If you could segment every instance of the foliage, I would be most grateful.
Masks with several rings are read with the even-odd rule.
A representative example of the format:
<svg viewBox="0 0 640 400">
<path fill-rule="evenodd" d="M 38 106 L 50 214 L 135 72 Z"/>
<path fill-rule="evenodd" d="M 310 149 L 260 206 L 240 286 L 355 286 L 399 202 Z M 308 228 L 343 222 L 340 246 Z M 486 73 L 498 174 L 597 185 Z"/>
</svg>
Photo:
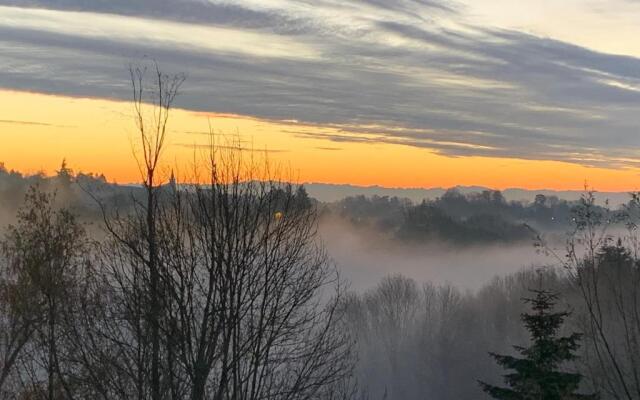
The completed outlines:
<svg viewBox="0 0 640 400">
<path fill-rule="evenodd" d="M 500 387 L 481 382 L 484 391 L 490 394 L 494 399 L 511 400 L 525 400 L 529 399 L 560 400 L 597 399 L 596 395 L 577 394 L 582 378 L 582 374 L 569 372 L 562 369 L 567 363 L 576 359 L 575 353 L 578 349 L 581 334 L 573 333 L 568 336 L 558 336 L 561 327 L 565 319 L 569 316 L 569 312 L 554 312 L 553 309 L 557 296 L 545 290 L 534 290 L 535 296 L 524 301 L 531 305 L 532 313 L 521 314 L 522 321 L 531 335 L 531 345 L 527 347 L 515 346 L 515 350 L 519 353 L 520 357 L 490 353 L 499 365 L 512 372 L 503 377 L 508 387 Z"/>
</svg>

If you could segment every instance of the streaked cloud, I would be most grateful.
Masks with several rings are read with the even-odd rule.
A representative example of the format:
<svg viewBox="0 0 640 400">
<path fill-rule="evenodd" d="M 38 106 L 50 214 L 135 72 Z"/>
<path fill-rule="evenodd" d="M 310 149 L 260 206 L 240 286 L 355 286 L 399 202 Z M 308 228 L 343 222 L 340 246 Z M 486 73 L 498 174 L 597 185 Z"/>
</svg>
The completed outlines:
<svg viewBox="0 0 640 400">
<path fill-rule="evenodd" d="M 312 49 L 285 36 L 265 33 L 260 33 L 238 29 L 136 17 L 120 16 L 90 12 L 62 11 L 39 9 L 27 9 L 11 7 L 0 7 L 0 26 L 6 29 L 17 29 L 29 31 L 47 32 L 95 40 L 105 40 L 168 48 L 180 48 L 195 52 L 238 53 L 256 57 L 293 58 L 315 58 L 315 53 Z"/>
<path fill-rule="evenodd" d="M 146 55 L 157 59 L 164 68 L 189 74 L 178 106 L 197 111 L 245 115 L 268 120 L 289 121 L 297 136 L 329 142 L 402 145 L 423 148 L 451 157 L 481 156 L 563 161 L 598 167 L 637 168 L 640 157 L 640 140 L 636 132 L 640 122 L 640 59 L 630 55 L 615 55 L 510 27 L 480 25 L 468 3 L 430 0 L 401 0 L 393 2 L 378 0 L 245 0 L 241 2 L 176 0 L 90 2 L 78 0 L 0 1 L 0 62 L 0 87 L 77 96 L 90 96 L 127 99 L 129 94 L 125 64 Z M 318 129 L 296 131 L 296 124 L 316 125 Z"/>
<path fill-rule="evenodd" d="M 228 150 L 245 152 L 264 153 L 285 153 L 291 151 L 284 149 L 276 149 L 266 148 L 262 149 L 243 146 L 233 146 L 221 145 L 217 144 L 213 146 L 211 145 L 203 144 L 175 143 L 174 146 L 198 150 L 204 150 L 208 151 L 213 150 Z"/>
<path fill-rule="evenodd" d="M 326 151 L 339 151 L 343 150 L 342 148 L 338 147 L 333 147 L 321 146 L 317 146 L 319 147 L 315 147 L 315 149 Z"/>
<path fill-rule="evenodd" d="M 17 125 L 41 126 L 44 127 L 62 127 L 67 128 L 72 127 L 74 126 L 68 125 L 59 125 L 46 122 L 35 121 L 17 120 L 6 120 L 0 119 L 0 124 Z"/>
</svg>

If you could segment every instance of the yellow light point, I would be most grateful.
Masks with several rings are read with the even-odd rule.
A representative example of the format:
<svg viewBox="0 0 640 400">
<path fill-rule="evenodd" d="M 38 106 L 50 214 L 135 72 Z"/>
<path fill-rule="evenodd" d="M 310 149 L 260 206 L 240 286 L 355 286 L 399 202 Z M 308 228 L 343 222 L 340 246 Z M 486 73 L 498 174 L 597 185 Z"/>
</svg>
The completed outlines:
<svg viewBox="0 0 640 400">
<path fill-rule="evenodd" d="M 275 215 L 275 219 L 278 220 L 282 219 L 284 215 L 283 214 L 282 212 L 276 212 Z"/>
<path fill-rule="evenodd" d="M 257 159 L 268 158 L 271 171 L 294 183 L 313 182 L 367 186 L 376 185 L 401 188 L 469 186 L 476 185 L 500 189 L 515 187 L 532 189 L 583 190 L 585 181 L 597 191 L 634 191 L 640 189 L 637 168 L 622 169 L 589 167 L 564 162 L 482 157 L 446 157 L 433 150 L 397 144 L 348 142 L 349 133 L 338 127 L 306 125 L 297 121 L 273 121 L 239 115 L 197 112 L 175 109 L 170 116 L 169 135 L 163 155 L 162 177 L 167 183 L 172 169 L 183 171 L 186 177 L 196 159 L 203 159 L 209 150 L 209 123 L 216 134 L 216 144 L 223 145 L 239 135 L 243 154 Z M 42 172 L 54 174 L 64 158 L 74 171 L 104 173 L 110 181 L 121 183 L 139 183 L 140 177 L 133 153 L 138 139 L 130 103 L 98 99 L 74 98 L 33 93 L 0 90 L 0 160 L 9 168 L 28 173 Z M 333 141 L 329 139 L 345 135 L 345 140 Z"/>
</svg>

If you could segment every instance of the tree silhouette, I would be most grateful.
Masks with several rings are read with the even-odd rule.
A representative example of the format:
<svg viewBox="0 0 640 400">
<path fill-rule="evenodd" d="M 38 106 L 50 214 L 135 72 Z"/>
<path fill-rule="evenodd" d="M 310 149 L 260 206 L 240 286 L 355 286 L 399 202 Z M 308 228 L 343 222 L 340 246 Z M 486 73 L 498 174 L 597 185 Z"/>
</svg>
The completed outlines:
<svg viewBox="0 0 640 400">
<path fill-rule="evenodd" d="M 557 400 L 598 399 L 596 394 L 580 394 L 576 393 L 582 378 L 581 374 L 568 372 L 563 369 L 563 364 L 576 358 L 574 353 L 579 347 L 580 333 L 573 333 L 568 336 L 559 337 L 558 332 L 569 312 L 553 312 L 557 295 L 545 290 L 532 290 L 536 297 L 523 300 L 531 305 L 532 312 L 528 314 L 522 314 L 521 318 L 531 337 L 531 346 L 527 348 L 519 346 L 513 346 L 522 357 L 518 357 L 490 353 L 497 363 L 506 369 L 515 371 L 504 375 L 504 380 L 508 387 L 500 387 L 481 382 L 482 389 L 495 399 L 506 400 Z"/>
</svg>

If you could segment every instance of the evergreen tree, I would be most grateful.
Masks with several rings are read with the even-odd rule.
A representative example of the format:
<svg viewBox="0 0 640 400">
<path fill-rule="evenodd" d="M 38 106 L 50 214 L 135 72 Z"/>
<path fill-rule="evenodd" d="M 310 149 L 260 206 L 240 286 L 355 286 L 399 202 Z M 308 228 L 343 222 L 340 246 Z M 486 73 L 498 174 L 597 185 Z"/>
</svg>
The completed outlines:
<svg viewBox="0 0 640 400">
<path fill-rule="evenodd" d="M 523 300 L 531 305 L 532 312 L 528 314 L 522 314 L 521 318 L 531 336 L 531 346 L 527 348 L 518 346 L 513 346 L 521 357 L 490 353 L 497 363 L 506 369 L 515 371 L 503 376 L 508 387 L 500 387 L 480 382 L 484 391 L 496 399 L 503 400 L 559 400 L 598 399 L 596 394 L 576 394 L 582 378 L 582 374 L 567 372 L 562 369 L 563 364 L 576 358 L 574 353 L 579 347 L 580 333 L 574 333 L 569 336 L 559 337 L 558 332 L 569 312 L 554 312 L 553 309 L 557 295 L 544 290 L 532 290 L 536 297 Z"/>
</svg>

